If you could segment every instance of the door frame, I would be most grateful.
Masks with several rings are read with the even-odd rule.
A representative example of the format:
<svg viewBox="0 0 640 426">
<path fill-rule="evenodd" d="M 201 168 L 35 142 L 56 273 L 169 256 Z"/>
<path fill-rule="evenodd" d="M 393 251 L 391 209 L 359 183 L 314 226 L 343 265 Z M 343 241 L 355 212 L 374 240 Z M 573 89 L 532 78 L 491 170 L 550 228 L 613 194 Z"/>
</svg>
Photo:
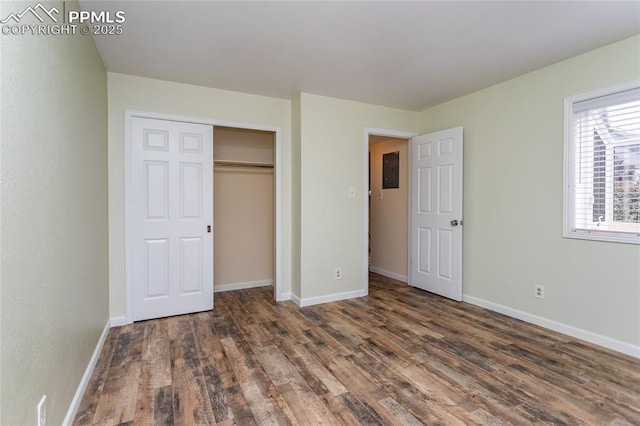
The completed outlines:
<svg viewBox="0 0 640 426">
<path fill-rule="evenodd" d="M 364 216 L 363 221 L 363 268 L 364 274 L 363 291 L 368 295 L 369 281 L 368 249 L 369 245 L 368 233 L 369 231 L 369 198 L 368 194 L 369 180 L 369 136 L 379 136 L 397 138 L 410 139 L 418 135 L 417 133 L 377 128 L 366 127 L 364 130 L 363 155 L 363 194 L 367 194 L 363 198 L 363 212 Z M 407 221 L 410 217 L 410 196 L 407 202 L 409 202 L 408 215 Z M 411 185 L 410 178 L 408 181 L 408 190 L 410 195 Z M 408 153 L 409 165 L 411 158 L 411 151 L 409 148 Z M 410 248 L 410 230 L 408 229 L 409 246 Z M 410 255 L 406 261 L 410 261 Z"/>
<path fill-rule="evenodd" d="M 282 235 L 283 231 L 282 222 L 282 163 L 281 128 L 277 126 L 195 117 L 127 109 L 124 113 L 124 177 L 125 261 L 126 324 L 133 323 L 133 311 L 134 301 L 132 271 L 128 261 L 131 257 L 134 243 L 131 237 L 130 227 L 134 219 L 130 208 L 132 193 L 132 178 L 131 174 L 132 162 L 131 148 L 132 144 L 131 122 L 134 117 L 182 122 L 215 126 L 274 132 L 275 136 L 275 162 L 274 166 L 275 180 L 274 188 L 275 196 L 275 278 L 275 301 L 289 300 L 282 292 Z M 213 167 L 213 158 L 211 158 L 211 167 Z"/>
</svg>

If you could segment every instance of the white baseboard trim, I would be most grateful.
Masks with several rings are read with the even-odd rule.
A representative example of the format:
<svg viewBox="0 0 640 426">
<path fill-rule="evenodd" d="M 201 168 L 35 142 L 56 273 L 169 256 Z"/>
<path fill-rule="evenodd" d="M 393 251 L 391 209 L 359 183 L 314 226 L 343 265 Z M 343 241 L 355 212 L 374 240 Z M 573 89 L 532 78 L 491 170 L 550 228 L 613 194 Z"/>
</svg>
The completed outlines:
<svg viewBox="0 0 640 426">
<path fill-rule="evenodd" d="M 362 289 L 364 290 L 359 290 L 325 295 L 308 298 L 298 299 L 293 301 L 299 306 L 302 307 L 325 303 L 343 300 L 360 297 L 367 296 L 368 294 L 368 289 Z"/>
<path fill-rule="evenodd" d="M 292 293 L 290 292 L 286 292 L 288 293 L 282 293 L 278 295 L 277 296 L 276 301 L 284 301 L 291 300 L 292 298 Z"/>
<path fill-rule="evenodd" d="M 127 316 L 119 316 L 117 317 L 112 317 L 110 320 L 110 327 L 112 327 L 123 326 L 127 324 L 126 317 Z"/>
<path fill-rule="evenodd" d="M 399 274 L 389 271 L 372 266 L 369 269 L 370 271 L 380 275 L 388 277 L 405 283 L 408 283 L 408 277 L 403 275 Z"/>
<path fill-rule="evenodd" d="M 640 359 L 640 346 L 637 346 L 585 330 L 528 313 L 471 296 L 463 295 L 463 301 L 496 312 L 533 324 L 573 337 Z"/>
<path fill-rule="evenodd" d="M 98 341 L 80 382 L 75 394 L 64 418 L 63 423 L 64 426 L 68 426 L 72 425 L 85 392 L 90 380 L 92 374 L 96 365 L 105 342 L 110 328 L 111 328 L 111 321 L 108 319 Z"/>
<path fill-rule="evenodd" d="M 258 287 L 269 286 L 273 284 L 273 282 L 270 278 L 266 280 L 260 280 L 256 281 L 242 282 L 226 284 L 214 285 L 214 292 L 216 293 L 220 292 L 236 290 L 253 288 Z"/>
<path fill-rule="evenodd" d="M 292 293 L 290 301 L 291 300 L 299 307 L 301 307 L 301 299 L 296 295 Z"/>
</svg>

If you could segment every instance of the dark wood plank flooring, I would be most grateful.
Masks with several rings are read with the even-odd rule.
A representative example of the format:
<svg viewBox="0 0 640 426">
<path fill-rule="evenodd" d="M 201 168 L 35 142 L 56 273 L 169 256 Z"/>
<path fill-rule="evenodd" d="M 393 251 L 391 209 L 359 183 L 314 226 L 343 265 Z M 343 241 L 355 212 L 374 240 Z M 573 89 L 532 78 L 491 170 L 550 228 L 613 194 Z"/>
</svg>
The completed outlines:
<svg viewBox="0 0 640 426">
<path fill-rule="evenodd" d="M 142 322 L 111 329 L 74 424 L 195 425 L 220 424 L 257 425 L 456 424 L 640 424 L 640 360 L 463 303 L 457 303 L 371 273 L 369 297 L 298 309 L 292 302 L 274 303 L 270 287 L 215 294 L 215 311 Z"/>
</svg>

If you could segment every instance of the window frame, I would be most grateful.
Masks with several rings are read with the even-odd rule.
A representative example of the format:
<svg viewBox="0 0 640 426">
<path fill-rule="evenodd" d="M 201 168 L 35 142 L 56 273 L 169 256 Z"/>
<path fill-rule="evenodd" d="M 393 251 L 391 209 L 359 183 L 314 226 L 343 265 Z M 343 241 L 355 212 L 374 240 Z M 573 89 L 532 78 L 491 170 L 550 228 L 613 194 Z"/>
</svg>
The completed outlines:
<svg viewBox="0 0 640 426">
<path fill-rule="evenodd" d="M 564 101 L 564 149 L 563 172 L 563 237 L 568 238 L 632 244 L 640 244 L 640 232 L 631 232 L 624 230 L 624 224 L 606 224 L 604 230 L 577 229 L 575 217 L 576 209 L 575 191 L 578 184 L 575 182 L 576 168 L 574 105 L 580 102 L 629 90 L 640 88 L 640 78 L 615 86 L 567 97 Z M 610 162 L 613 156 L 612 152 L 617 145 L 622 146 L 624 143 L 614 145 L 605 143 L 605 148 L 607 175 L 609 174 Z M 609 210 L 613 208 L 606 203 L 605 209 Z M 609 201 L 609 195 L 605 198 Z"/>
</svg>

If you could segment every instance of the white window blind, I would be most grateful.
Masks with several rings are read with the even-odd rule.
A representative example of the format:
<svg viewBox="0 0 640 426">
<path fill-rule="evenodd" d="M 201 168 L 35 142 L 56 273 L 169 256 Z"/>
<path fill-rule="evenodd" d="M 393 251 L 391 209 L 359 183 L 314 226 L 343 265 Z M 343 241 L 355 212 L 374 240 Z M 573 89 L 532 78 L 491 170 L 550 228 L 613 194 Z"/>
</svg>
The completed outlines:
<svg viewBox="0 0 640 426">
<path fill-rule="evenodd" d="M 566 181 L 565 206 L 565 236 L 636 243 L 640 244 L 640 88 L 636 82 L 635 87 L 589 96 L 582 96 L 567 100 L 565 113 L 567 130 L 565 144 L 565 175 Z"/>
</svg>

